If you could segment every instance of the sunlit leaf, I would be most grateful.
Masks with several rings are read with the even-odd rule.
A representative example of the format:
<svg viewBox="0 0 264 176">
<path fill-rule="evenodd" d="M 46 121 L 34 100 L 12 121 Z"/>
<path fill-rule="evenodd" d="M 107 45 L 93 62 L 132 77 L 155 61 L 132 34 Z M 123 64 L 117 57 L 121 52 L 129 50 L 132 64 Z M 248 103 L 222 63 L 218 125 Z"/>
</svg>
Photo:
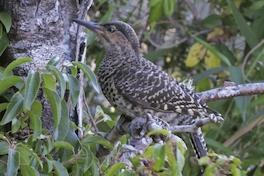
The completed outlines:
<svg viewBox="0 0 264 176">
<path fill-rule="evenodd" d="M 207 51 L 205 57 L 205 64 L 208 69 L 209 69 L 221 66 L 221 60 L 215 55 L 210 51 Z"/>
<path fill-rule="evenodd" d="M 192 67 L 198 64 L 200 61 L 201 60 L 205 57 L 206 49 L 204 46 L 199 43 L 195 43 L 195 44 L 191 46 L 190 50 L 187 57 L 185 61 L 185 65 L 188 67 Z"/>
</svg>

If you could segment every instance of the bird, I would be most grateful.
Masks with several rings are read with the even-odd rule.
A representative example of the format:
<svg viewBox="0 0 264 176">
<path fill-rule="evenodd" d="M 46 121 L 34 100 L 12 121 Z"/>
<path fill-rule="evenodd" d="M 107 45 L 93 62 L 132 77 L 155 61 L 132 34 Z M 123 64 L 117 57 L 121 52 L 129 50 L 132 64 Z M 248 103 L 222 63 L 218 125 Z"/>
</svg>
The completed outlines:
<svg viewBox="0 0 264 176">
<path fill-rule="evenodd" d="M 99 23 L 77 19 L 73 19 L 74 22 L 87 28 L 93 32 L 100 40 L 103 44 L 105 51 L 105 56 L 100 65 L 98 71 L 98 81 L 104 95 L 109 102 L 113 106 L 126 116 L 132 119 L 139 117 L 146 117 L 149 115 L 160 118 L 171 125 L 189 125 L 195 123 L 196 120 L 207 117 L 221 119 L 221 114 L 207 106 L 205 102 L 188 87 L 183 83 L 179 82 L 168 74 L 155 64 L 144 58 L 140 54 L 140 45 L 139 40 L 133 28 L 127 23 L 120 21 L 112 21 L 103 23 Z M 190 138 L 196 152 L 197 157 L 200 158 L 207 155 L 207 147 L 200 127 L 196 132 L 190 134 Z"/>
</svg>

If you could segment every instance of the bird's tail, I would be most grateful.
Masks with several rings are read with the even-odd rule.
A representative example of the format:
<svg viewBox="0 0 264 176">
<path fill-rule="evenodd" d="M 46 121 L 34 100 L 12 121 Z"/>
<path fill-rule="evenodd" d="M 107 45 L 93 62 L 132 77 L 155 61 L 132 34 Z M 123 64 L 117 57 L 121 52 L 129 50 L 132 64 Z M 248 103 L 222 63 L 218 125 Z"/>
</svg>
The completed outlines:
<svg viewBox="0 0 264 176">
<path fill-rule="evenodd" d="M 199 128 L 195 133 L 191 133 L 190 135 L 190 139 L 197 157 L 199 159 L 204 156 L 207 156 L 208 155 L 207 150 L 206 143 L 204 139 L 203 134 L 201 130 L 201 128 Z"/>
</svg>

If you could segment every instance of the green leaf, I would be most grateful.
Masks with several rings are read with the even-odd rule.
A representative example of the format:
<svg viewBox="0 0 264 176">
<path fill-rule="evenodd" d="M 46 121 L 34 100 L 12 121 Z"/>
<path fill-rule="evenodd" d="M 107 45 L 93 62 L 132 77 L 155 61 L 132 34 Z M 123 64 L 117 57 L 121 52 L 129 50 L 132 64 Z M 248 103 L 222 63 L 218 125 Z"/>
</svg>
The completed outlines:
<svg viewBox="0 0 264 176">
<path fill-rule="evenodd" d="M 9 151 L 9 146 L 7 142 L 5 141 L 0 141 L 0 146 L 1 150 L 0 151 L 0 155 L 4 155 L 8 153 Z"/>
<path fill-rule="evenodd" d="M 41 117 L 42 113 L 42 105 L 38 100 L 34 100 L 36 101 L 33 101 L 32 105 L 32 109 L 31 110 L 33 113 L 34 114 L 38 116 L 39 117 Z"/>
<path fill-rule="evenodd" d="M 104 138 L 99 136 L 90 136 L 92 137 L 87 137 L 82 140 L 81 142 L 84 143 L 100 144 L 107 147 L 108 149 L 112 150 L 113 148 L 114 147 L 110 144 L 111 143 Z"/>
<path fill-rule="evenodd" d="M 53 75 L 45 73 L 42 74 L 42 75 L 44 83 L 44 85 L 45 87 L 50 89 L 51 90 L 56 91 L 56 82 L 54 77 L 53 76 Z"/>
<path fill-rule="evenodd" d="M 52 59 L 51 58 L 47 64 L 48 65 L 57 66 L 60 62 L 61 60 L 58 56 L 54 56 Z"/>
<path fill-rule="evenodd" d="M 28 175 L 26 176 L 39 176 L 40 175 L 38 171 L 34 168 L 30 166 L 26 165 L 21 165 L 21 167 L 20 167 L 22 175 L 24 176 Z"/>
<path fill-rule="evenodd" d="M 241 13 L 234 4 L 233 1 L 229 0 L 227 0 L 227 2 L 229 6 L 233 13 L 233 15 L 235 19 L 237 25 L 241 32 L 245 38 L 247 42 L 251 49 L 255 47 L 259 42 L 259 40 L 252 29 L 251 28 L 246 21 Z"/>
<path fill-rule="evenodd" d="M 38 137 L 41 135 L 42 129 L 42 120 L 41 122 L 40 116 L 38 116 L 33 114 L 32 111 L 28 111 L 27 114 L 29 114 L 30 120 L 30 128 L 33 129 L 34 133 L 33 131 L 33 140 L 34 142 L 37 138 Z"/>
<path fill-rule="evenodd" d="M 211 28 L 222 25 L 222 17 L 219 15 L 214 14 L 210 15 L 204 19 L 201 23 L 202 25 L 208 28 Z"/>
<path fill-rule="evenodd" d="M 0 81 L 0 86 L 1 84 L 0 89 L 0 94 L 1 94 L 8 89 L 16 84 L 20 82 L 23 82 L 23 79 L 21 77 L 15 76 L 11 76 L 7 78 Z"/>
<path fill-rule="evenodd" d="M 193 36 L 196 40 L 198 42 L 208 49 L 210 51 L 220 59 L 222 60 L 220 61 L 223 61 L 227 66 L 231 66 L 231 64 L 228 58 L 220 52 L 213 46 L 206 42 L 194 36 Z"/>
<path fill-rule="evenodd" d="M 39 90 L 41 80 L 40 73 L 35 71 L 31 70 L 28 75 L 27 80 L 25 86 L 25 93 L 24 106 L 23 108 L 25 112 L 29 111 L 31 108 L 33 101 L 35 101 L 37 94 Z"/>
<path fill-rule="evenodd" d="M 242 97 L 236 97 L 234 98 L 237 106 L 239 108 L 239 112 L 240 112 L 242 116 L 244 121 L 246 120 L 246 117 L 247 107 L 250 101 L 250 97 L 248 96 L 244 96 Z M 243 74 L 240 68 L 238 67 L 230 67 L 228 68 L 230 75 L 230 77 L 231 81 L 237 84 L 242 84 L 244 83 L 244 79 Z"/>
<path fill-rule="evenodd" d="M 19 153 L 20 155 L 20 162 L 24 164 L 22 165 L 29 165 L 30 163 L 29 157 L 31 157 L 31 152 L 28 152 L 28 150 L 21 146 L 17 146 L 16 149 Z"/>
<path fill-rule="evenodd" d="M 119 162 L 117 163 L 116 163 L 109 168 L 106 172 L 105 176 L 110 176 L 117 175 L 117 172 L 118 174 L 121 170 L 126 168 L 126 165 L 123 163 Z"/>
<path fill-rule="evenodd" d="M 80 85 L 77 79 L 71 75 L 69 74 L 68 73 L 69 83 L 69 87 L 70 85 L 69 91 L 70 89 L 70 99 L 73 107 L 75 107 L 77 103 L 79 96 L 80 89 Z"/>
<path fill-rule="evenodd" d="M 185 158 L 179 149 L 180 148 L 176 148 L 176 154 L 177 160 L 176 158 L 177 162 L 177 172 L 181 172 L 183 169 L 185 161 Z"/>
<path fill-rule="evenodd" d="M 53 166 L 55 170 L 56 175 L 61 176 L 68 176 L 69 175 L 66 168 L 62 165 L 63 164 L 58 161 L 52 161 L 53 165 Z"/>
<path fill-rule="evenodd" d="M 21 125 L 20 121 L 16 118 L 15 118 L 12 120 L 11 133 L 14 133 L 18 131 Z"/>
<path fill-rule="evenodd" d="M 74 148 L 70 143 L 63 141 L 57 141 L 55 142 L 54 143 L 54 148 L 58 148 L 57 149 L 63 148 L 68 149 L 74 152 Z"/>
<path fill-rule="evenodd" d="M 51 66 L 47 66 L 47 67 L 54 75 L 58 81 L 59 82 L 60 92 L 61 98 L 64 98 L 64 96 L 66 88 L 66 83 L 65 78 L 64 78 L 62 73 L 55 67 Z"/>
<path fill-rule="evenodd" d="M 9 32 L 12 24 L 12 20 L 9 14 L 5 12 L 1 12 L 0 15 L 0 20 L 3 24 L 5 28 L 7 33 Z"/>
<path fill-rule="evenodd" d="M 54 121 L 54 131 L 56 131 L 59 125 L 61 118 L 61 110 L 62 112 L 61 105 L 61 100 L 56 92 L 53 91 L 49 89 L 44 87 L 43 90 L 47 96 L 50 104 L 51 105 L 52 113 Z"/>
<path fill-rule="evenodd" d="M 49 173 L 51 172 L 53 168 L 52 161 L 50 160 L 46 157 L 45 158 L 47 164 L 47 168 L 46 172 Z"/>
<path fill-rule="evenodd" d="M 153 135 L 156 134 L 161 134 L 166 136 L 170 136 L 170 132 L 164 129 L 161 129 L 157 130 L 152 130 L 149 132 L 148 132 L 147 136 Z"/>
<path fill-rule="evenodd" d="M 6 48 L 7 48 L 9 44 L 9 40 L 6 33 L 1 37 L 0 42 L 0 56 L 1 56 Z"/>
<path fill-rule="evenodd" d="M 34 61 L 30 58 L 20 58 L 18 59 L 17 59 L 9 64 L 6 68 L 3 73 L 3 77 L 4 77 L 16 67 L 24 63 Z"/>
<path fill-rule="evenodd" d="M 69 143 L 74 147 L 76 153 L 77 152 L 79 151 L 77 151 L 79 146 L 80 146 L 79 139 L 75 132 L 75 131 L 72 126 L 72 125 L 71 123 L 67 134 L 64 140 L 65 141 Z"/>
<path fill-rule="evenodd" d="M 163 14 L 164 10 L 162 2 L 164 1 L 160 0 L 157 3 L 157 0 L 154 0 L 155 2 L 156 3 L 152 3 L 153 0 L 150 1 L 148 6 L 150 7 L 149 19 L 150 23 L 156 22 Z M 151 4 L 152 6 L 149 5 Z"/>
<path fill-rule="evenodd" d="M 91 166 L 94 161 L 94 155 L 91 151 L 89 147 L 85 146 L 83 147 L 82 148 L 82 149 L 85 154 L 84 159 L 85 157 L 85 160 L 83 164 L 82 163 L 82 168 L 85 173 Z"/>
<path fill-rule="evenodd" d="M 154 161 L 154 163 L 153 167 L 154 171 L 161 171 L 159 170 L 163 169 L 165 162 L 165 145 L 159 144 L 155 144 L 153 148 L 153 152 L 152 154 Z"/>
<path fill-rule="evenodd" d="M 175 0 L 163 0 L 163 4 L 164 12 L 167 17 L 169 17 L 173 14 L 175 5 Z"/>
<path fill-rule="evenodd" d="M 207 156 L 203 157 L 198 160 L 199 165 L 205 165 L 209 164 L 210 160 L 211 159 Z"/>
<path fill-rule="evenodd" d="M 17 92 L 12 98 L 8 106 L 3 118 L 2 119 L 0 123 L 0 125 L 4 125 L 12 121 L 12 119 L 17 117 L 18 115 L 22 110 L 23 105 L 23 101 L 24 97 L 22 96 L 20 92 Z"/>
<path fill-rule="evenodd" d="M 54 133 L 54 139 L 57 140 L 61 140 L 61 141 L 65 139 L 65 138 L 68 133 L 68 132 L 70 125 L 71 122 L 69 118 L 69 110 L 67 105 L 64 99 L 62 99 L 61 102 L 61 119 L 59 125 L 57 129 Z"/>
<path fill-rule="evenodd" d="M 216 140 L 208 138 L 205 138 L 206 142 L 208 145 L 209 146 L 210 146 L 214 147 L 223 152 L 225 152 L 230 155 L 231 154 L 233 154 L 233 151 L 229 148 L 225 146 L 221 143 L 216 141 Z"/>
<path fill-rule="evenodd" d="M 73 64 L 75 64 L 78 68 L 82 70 L 86 77 L 91 81 L 94 88 L 97 92 L 98 93 L 100 93 L 100 86 L 98 84 L 97 79 L 94 73 L 90 68 L 91 67 L 89 67 L 83 63 L 79 62 L 73 62 Z"/>
<path fill-rule="evenodd" d="M 9 103 L 1 103 L 0 106 L 0 112 L 1 112 L 7 108 L 8 104 Z"/>
<path fill-rule="evenodd" d="M 20 157 L 19 152 L 18 152 L 15 150 L 11 148 L 9 148 L 8 156 L 7 169 L 7 174 L 5 175 L 9 176 L 13 176 L 17 175 L 20 163 Z"/>
</svg>

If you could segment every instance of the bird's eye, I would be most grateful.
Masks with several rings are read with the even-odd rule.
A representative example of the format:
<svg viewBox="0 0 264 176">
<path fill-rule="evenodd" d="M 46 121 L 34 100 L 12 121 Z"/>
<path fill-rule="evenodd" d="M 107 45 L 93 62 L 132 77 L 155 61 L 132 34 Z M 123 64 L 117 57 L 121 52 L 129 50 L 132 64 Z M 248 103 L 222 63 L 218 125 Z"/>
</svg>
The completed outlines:
<svg viewBox="0 0 264 176">
<path fill-rule="evenodd" d="M 107 31 L 112 33 L 115 32 L 115 28 L 111 26 L 109 26 L 108 28 L 107 26 Z"/>
</svg>

